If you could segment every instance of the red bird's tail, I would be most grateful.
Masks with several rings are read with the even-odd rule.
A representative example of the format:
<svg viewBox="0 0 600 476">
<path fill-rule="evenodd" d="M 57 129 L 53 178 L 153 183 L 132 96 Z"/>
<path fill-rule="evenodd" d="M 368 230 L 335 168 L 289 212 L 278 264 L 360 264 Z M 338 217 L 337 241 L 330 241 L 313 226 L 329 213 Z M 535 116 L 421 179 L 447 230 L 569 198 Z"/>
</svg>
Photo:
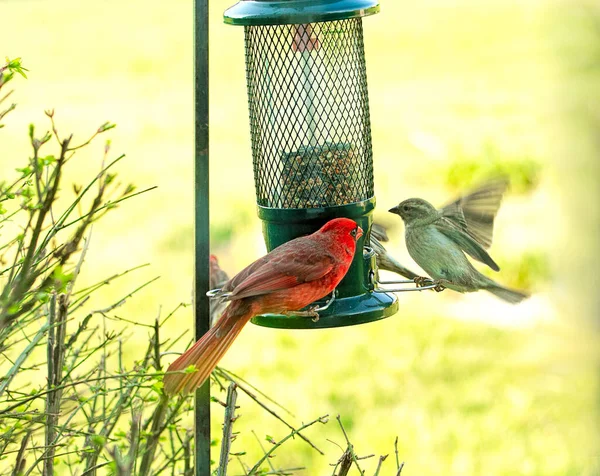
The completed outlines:
<svg viewBox="0 0 600 476">
<path fill-rule="evenodd" d="M 193 391 L 204 383 L 245 325 L 253 315 L 252 311 L 249 306 L 241 301 L 232 301 L 219 321 L 190 348 L 169 366 L 168 372 L 187 370 L 191 365 L 195 366 L 195 371 L 187 373 L 167 373 L 163 379 L 165 393 L 171 395 L 178 393 L 188 393 Z"/>
</svg>

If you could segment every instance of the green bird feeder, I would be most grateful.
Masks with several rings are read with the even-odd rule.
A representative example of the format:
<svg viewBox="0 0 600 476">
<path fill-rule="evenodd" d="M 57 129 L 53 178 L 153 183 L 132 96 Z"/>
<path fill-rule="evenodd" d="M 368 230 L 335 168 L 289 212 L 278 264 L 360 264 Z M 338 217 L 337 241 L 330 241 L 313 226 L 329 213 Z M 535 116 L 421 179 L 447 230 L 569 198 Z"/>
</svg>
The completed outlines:
<svg viewBox="0 0 600 476">
<path fill-rule="evenodd" d="M 371 131 L 363 38 L 362 18 L 377 13 L 379 6 L 377 0 L 242 0 L 224 13 L 224 23 L 244 26 L 247 82 L 252 150 L 258 215 L 263 222 L 263 232 L 268 251 L 294 238 L 312 233 L 334 217 L 346 217 L 355 220 L 365 232 L 358 245 L 354 260 L 346 276 L 337 289 L 335 298 L 315 323 L 311 318 L 268 314 L 255 317 L 251 322 L 263 326 L 281 328 L 319 328 L 345 326 L 373 321 L 393 315 L 398 309 L 397 298 L 392 294 L 375 289 L 373 277 L 376 273 L 374 252 L 363 244 L 369 238 L 375 204 Z"/>
</svg>

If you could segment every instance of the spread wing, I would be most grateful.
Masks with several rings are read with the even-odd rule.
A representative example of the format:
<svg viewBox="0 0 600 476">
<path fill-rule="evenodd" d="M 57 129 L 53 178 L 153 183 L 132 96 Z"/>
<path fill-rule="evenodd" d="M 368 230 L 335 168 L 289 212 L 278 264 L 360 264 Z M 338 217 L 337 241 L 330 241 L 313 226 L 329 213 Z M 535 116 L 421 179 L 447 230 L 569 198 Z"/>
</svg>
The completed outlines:
<svg viewBox="0 0 600 476">
<path fill-rule="evenodd" d="M 451 220 L 445 217 L 442 217 L 433 224 L 436 228 L 454 242 L 466 253 L 474 259 L 487 265 L 495 271 L 499 271 L 499 267 L 481 245 L 467 233 L 461 229 Z"/>
<path fill-rule="evenodd" d="M 495 180 L 485 184 L 471 193 L 461 197 L 445 206 L 440 210 L 443 216 L 454 224 L 457 228 L 486 249 L 490 247 L 492 243 L 494 220 L 501 203 L 502 198 L 508 184 L 506 180 Z"/>
<path fill-rule="evenodd" d="M 335 258 L 330 254 L 312 242 L 292 240 L 276 249 L 243 270 L 224 286 L 223 291 L 230 292 L 228 299 L 238 299 L 266 294 L 279 290 L 292 288 L 300 284 L 316 280 L 328 274 L 333 268 L 335 264 Z M 294 246 L 288 246 L 293 242 Z"/>
</svg>

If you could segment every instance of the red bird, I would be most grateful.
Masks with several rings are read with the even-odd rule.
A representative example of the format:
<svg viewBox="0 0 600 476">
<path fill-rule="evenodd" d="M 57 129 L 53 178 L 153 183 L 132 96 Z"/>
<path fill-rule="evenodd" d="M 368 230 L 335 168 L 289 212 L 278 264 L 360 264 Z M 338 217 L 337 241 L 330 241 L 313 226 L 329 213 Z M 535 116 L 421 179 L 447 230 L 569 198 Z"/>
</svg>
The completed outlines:
<svg viewBox="0 0 600 476">
<path fill-rule="evenodd" d="M 167 394 L 191 392 L 204 383 L 245 325 L 253 316 L 265 313 L 286 313 L 299 310 L 332 292 L 348 271 L 356 250 L 356 242 L 364 232 L 352 219 L 338 218 L 328 222 L 320 229 L 311 235 L 297 238 L 280 246 L 247 267 L 225 284 L 221 292 L 222 297 L 231 302 L 218 322 L 188 350 L 169 366 L 168 371 L 182 371 L 193 365 L 196 371 L 188 373 L 167 373 L 164 377 L 164 389 Z"/>
</svg>

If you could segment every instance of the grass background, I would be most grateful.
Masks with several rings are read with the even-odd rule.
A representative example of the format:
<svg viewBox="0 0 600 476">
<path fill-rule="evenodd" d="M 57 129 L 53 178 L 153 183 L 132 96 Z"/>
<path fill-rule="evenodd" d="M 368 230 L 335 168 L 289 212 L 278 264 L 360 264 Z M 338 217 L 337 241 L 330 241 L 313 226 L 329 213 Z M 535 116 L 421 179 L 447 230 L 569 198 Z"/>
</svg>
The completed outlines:
<svg viewBox="0 0 600 476">
<path fill-rule="evenodd" d="M 278 400 L 305 422 L 324 413 L 340 414 L 360 454 L 392 452 L 396 434 L 405 475 L 565 475 L 598 474 L 597 333 L 598 145 L 600 82 L 600 11 L 592 1 L 452 1 L 394 2 L 382 1 L 381 13 L 364 21 L 379 216 L 398 200 L 417 195 L 441 205 L 454 193 L 493 170 L 507 170 L 516 181 L 499 214 L 492 253 L 501 267 L 500 282 L 530 289 L 534 296 L 516 308 L 486 295 L 415 293 L 400 296 L 400 313 L 387 320 L 353 328 L 317 331 L 278 331 L 249 326 L 222 363 Z M 123 317 L 151 322 L 159 311 L 190 300 L 192 267 L 193 147 L 192 2 L 2 0 L 2 54 L 23 57 L 30 79 L 18 82 L 14 100 L 19 104 L 1 132 L 0 173 L 9 177 L 28 153 L 27 124 L 47 127 L 43 110 L 55 107 L 58 124 L 82 140 L 107 119 L 118 124 L 112 136 L 113 151 L 129 155 L 120 166 L 121 177 L 142 187 L 158 184 L 158 190 L 126 204 L 95 228 L 82 284 L 147 261 L 153 265 L 97 296 L 94 305 L 119 297 L 145 279 L 160 273 L 161 280 L 122 310 Z M 224 25 L 221 16 L 228 3 L 211 2 L 211 222 L 214 251 L 231 274 L 265 252 L 255 211 L 245 87 L 242 29 Z M 340 450 L 324 438 L 344 442 L 334 423 L 311 431 L 327 455 L 323 458 L 298 440 L 276 454 L 281 466 L 307 466 L 306 474 L 329 474 Z M 233 451 L 247 450 L 249 462 L 262 453 L 250 431 L 280 437 L 288 432 L 244 399 Z M 103 145 L 98 141 L 71 166 L 72 179 L 99 167 Z M 403 246 L 401 223 L 396 223 L 391 249 L 402 261 L 412 264 Z M 193 322 L 188 308 L 163 333 L 174 335 Z M 128 342 L 131 360 L 148 340 L 142 333 Z M 215 405 L 213 431 L 219 439 L 221 412 Z M 375 470 L 374 458 L 362 466 Z M 390 459 L 383 474 L 393 474 Z"/>
</svg>

